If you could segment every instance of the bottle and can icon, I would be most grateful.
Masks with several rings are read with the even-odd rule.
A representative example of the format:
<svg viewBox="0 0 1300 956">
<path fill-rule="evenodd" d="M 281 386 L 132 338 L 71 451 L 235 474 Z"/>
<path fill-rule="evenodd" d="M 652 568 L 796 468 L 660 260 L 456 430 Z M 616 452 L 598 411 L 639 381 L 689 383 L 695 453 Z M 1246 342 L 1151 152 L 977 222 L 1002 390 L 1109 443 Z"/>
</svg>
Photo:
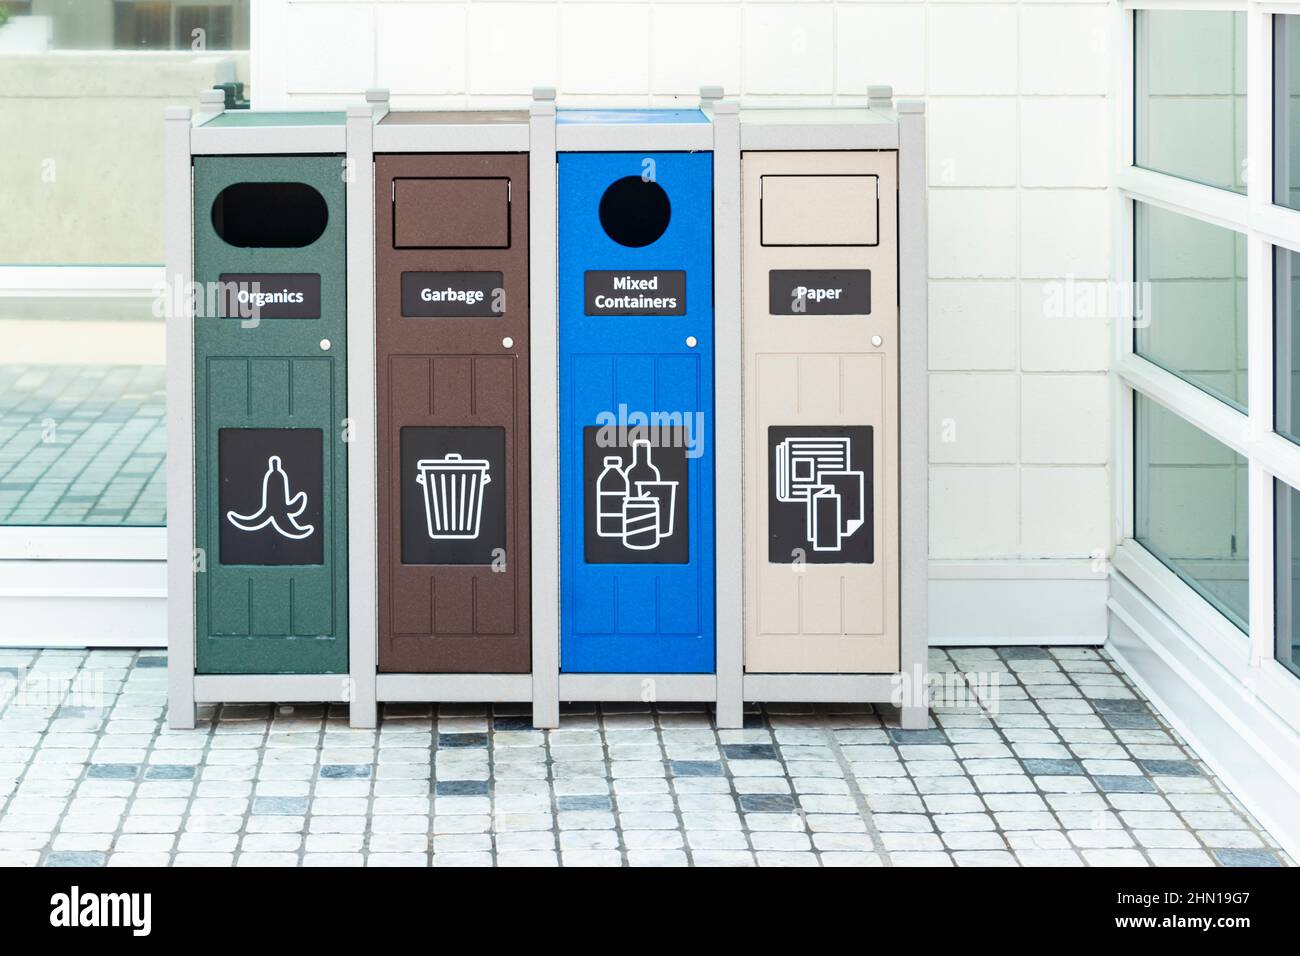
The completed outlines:
<svg viewBox="0 0 1300 956">
<path fill-rule="evenodd" d="M 632 461 L 626 464 L 621 456 L 606 457 L 596 483 L 598 536 L 621 539 L 623 546 L 633 550 L 652 550 L 673 533 L 675 522 L 676 495 L 678 482 L 663 480 L 653 461 L 651 444 L 644 439 L 632 442 Z"/>
</svg>

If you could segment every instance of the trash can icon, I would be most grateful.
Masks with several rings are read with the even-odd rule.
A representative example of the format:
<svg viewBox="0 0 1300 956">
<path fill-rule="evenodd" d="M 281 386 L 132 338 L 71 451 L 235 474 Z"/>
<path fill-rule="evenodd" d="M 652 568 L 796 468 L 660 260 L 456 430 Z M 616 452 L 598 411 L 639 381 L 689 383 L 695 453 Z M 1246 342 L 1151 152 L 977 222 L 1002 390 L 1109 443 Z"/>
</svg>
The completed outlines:
<svg viewBox="0 0 1300 956">
<path fill-rule="evenodd" d="M 481 459 L 463 459 L 458 453 L 448 453 L 444 458 L 418 460 L 416 481 L 423 487 L 428 537 L 435 540 L 474 540 L 480 535 L 484 489 L 491 481 L 489 461 Z"/>
</svg>

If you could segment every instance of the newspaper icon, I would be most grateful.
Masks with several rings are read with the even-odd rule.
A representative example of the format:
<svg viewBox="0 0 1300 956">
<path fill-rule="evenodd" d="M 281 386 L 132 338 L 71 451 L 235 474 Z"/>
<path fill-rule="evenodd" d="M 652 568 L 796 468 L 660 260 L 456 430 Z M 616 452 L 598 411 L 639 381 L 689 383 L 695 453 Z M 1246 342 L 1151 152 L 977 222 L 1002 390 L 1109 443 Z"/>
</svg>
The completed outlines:
<svg viewBox="0 0 1300 956">
<path fill-rule="evenodd" d="M 783 503 L 803 503 L 806 518 L 805 536 L 814 551 L 841 551 L 845 540 L 862 527 L 865 521 L 865 474 L 851 468 L 852 444 L 850 437 L 788 437 L 775 447 L 776 499 Z"/>
</svg>

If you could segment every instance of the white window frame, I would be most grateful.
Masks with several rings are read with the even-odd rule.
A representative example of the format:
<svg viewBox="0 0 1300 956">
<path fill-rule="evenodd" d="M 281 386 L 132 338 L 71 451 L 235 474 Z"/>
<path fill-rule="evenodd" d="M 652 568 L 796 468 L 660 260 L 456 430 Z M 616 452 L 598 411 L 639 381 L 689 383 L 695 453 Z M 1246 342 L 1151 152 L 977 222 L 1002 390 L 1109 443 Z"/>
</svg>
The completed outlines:
<svg viewBox="0 0 1300 956">
<path fill-rule="evenodd" d="M 1300 2 L 1165 0 L 1123 0 L 1113 8 L 1115 116 L 1114 278 L 1129 287 L 1133 280 L 1134 203 L 1141 202 L 1230 229 L 1246 237 L 1247 253 L 1247 413 L 1240 412 L 1134 352 L 1132 322 L 1114 321 L 1113 400 L 1116 413 L 1114 492 L 1117 545 L 1113 565 L 1169 615 L 1207 654 L 1293 727 L 1300 727 L 1300 680 L 1275 659 L 1274 552 L 1274 478 L 1300 489 L 1300 446 L 1274 433 L 1273 295 L 1273 246 L 1300 252 L 1300 212 L 1273 205 L 1273 15 L 1300 15 Z M 1144 10 L 1237 11 L 1246 13 L 1247 104 L 1246 157 L 1247 193 L 1243 195 L 1134 166 L 1135 12 Z M 1134 538 L 1134 406 L 1137 394 L 1168 408 L 1242 456 L 1248 463 L 1248 542 L 1249 635 L 1245 635 Z"/>
</svg>

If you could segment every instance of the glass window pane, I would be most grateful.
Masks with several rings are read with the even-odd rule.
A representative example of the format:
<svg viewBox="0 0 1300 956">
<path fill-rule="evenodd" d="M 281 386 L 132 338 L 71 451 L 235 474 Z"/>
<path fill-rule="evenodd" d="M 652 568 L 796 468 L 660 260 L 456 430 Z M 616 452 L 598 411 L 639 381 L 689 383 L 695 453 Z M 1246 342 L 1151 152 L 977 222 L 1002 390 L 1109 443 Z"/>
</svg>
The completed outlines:
<svg viewBox="0 0 1300 956">
<path fill-rule="evenodd" d="M 1276 659 L 1293 672 L 1300 676 L 1300 608 L 1296 604 L 1296 598 L 1300 593 L 1300 492 L 1280 481 L 1275 481 L 1275 587 Z"/>
<path fill-rule="evenodd" d="M 150 299 L 96 299 L 84 300 L 0 298 L 0 337 L 11 329 L 20 346 L 18 355 L 6 354 L 0 366 L 0 525 L 161 525 L 165 523 L 165 381 L 163 324 L 153 317 Z"/>
<path fill-rule="evenodd" d="M 1274 296 L 1275 390 L 1274 427 L 1278 433 L 1295 442 L 1300 444 L 1300 254 L 1283 248 L 1274 247 Z"/>
<path fill-rule="evenodd" d="M 107 50 L 170 50 L 194 52 L 249 49 L 251 0 L 92 0 L 0 0 L 0 8 L 6 9 L 12 18 L 34 19 L 41 22 L 24 22 L 15 36 L 5 39 L 9 50 L 22 49 L 28 52 L 41 52 L 45 49 L 88 51 Z M 30 50 L 30 42 L 38 36 L 46 39 L 43 49 Z"/>
<path fill-rule="evenodd" d="M 1246 110 L 1246 14 L 1242 12 L 1161 10 L 1137 12 L 1135 23 L 1135 158 L 1138 166 L 1245 194 Z"/>
<path fill-rule="evenodd" d="M 1245 411 L 1247 399 L 1246 242 L 1242 234 L 1139 202 L 1135 206 L 1134 273 L 1140 289 L 1137 299 L 1142 309 L 1136 320 L 1134 351 L 1229 404 Z"/>
<path fill-rule="evenodd" d="M 1274 203 L 1300 210 L 1300 102 L 1300 15 L 1277 15 L 1273 17 L 1274 31 Z"/>
<path fill-rule="evenodd" d="M 158 266 L 163 261 L 163 107 L 170 104 L 197 106 L 199 91 L 224 82 L 248 80 L 250 0 L 229 0 L 199 4 L 169 0 L 119 0 L 89 4 L 82 0 L 39 0 L 24 14 L 14 15 L 5 26 L 0 50 L 24 54 L 0 58 L 0 208 L 6 212 L 0 235 L 0 265 Z"/>
<path fill-rule="evenodd" d="M 161 280 L 164 249 L 162 109 L 169 104 L 196 106 L 200 89 L 247 78 L 251 0 L 0 0 L 9 17 L 0 33 L 0 271 L 35 276 L 33 289 L 0 297 L 0 525 L 160 525 L 164 523 L 164 325 L 151 290 Z"/>
<path fill-rule="evenodd" d="M 1247 461 L 1166 408 L 1140 395 L 1135 397 L 1135 538 L 1244 632 L 1248 630 L 1248 582 Z"/>
</svg>

